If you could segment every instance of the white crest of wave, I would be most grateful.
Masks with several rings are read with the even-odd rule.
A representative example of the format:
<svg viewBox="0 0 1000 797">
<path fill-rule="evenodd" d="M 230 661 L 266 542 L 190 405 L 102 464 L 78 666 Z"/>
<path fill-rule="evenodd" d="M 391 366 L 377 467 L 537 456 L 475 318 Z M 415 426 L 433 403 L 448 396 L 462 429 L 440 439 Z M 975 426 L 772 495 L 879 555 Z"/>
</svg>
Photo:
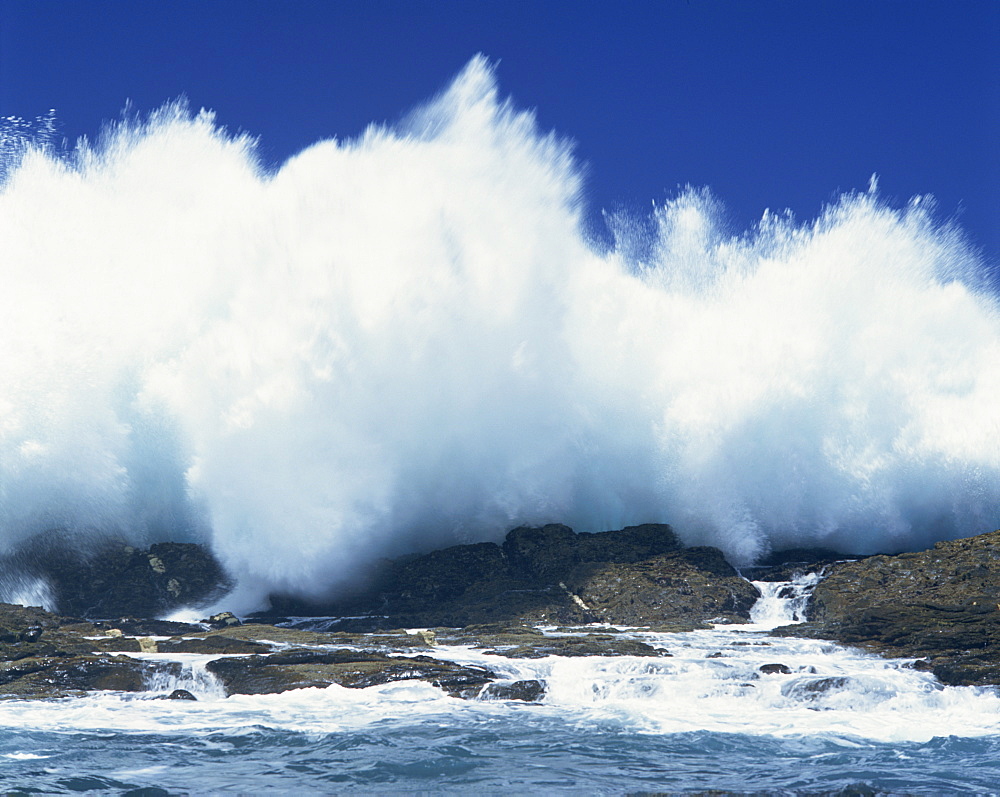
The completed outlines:
<svg viewBox="0 0 1000 797">
<path fill-rule="evenodd" d="M 567 143 L 539 133 L 532 117 L 499 100 L 490 65 L 476 57 L 445 93 L 393 129 L 373 127 L 357 140 L 317 142 L 270 175 L 259 167 L 251 139 L 230 136 L 207 115 L 173 105 L 59 158 L 44 146 L 9 147 L 0 203 L 3 289 L 0 300 L 0 535 L 6 551 L 48 527 L 131 538 L 205 539 L 240 580 L 245 610 L 270 590 L 321 597 L 381 555 L 499 537 L 512 525 L 560 521 L 588 531 L 647 521 L 672 522 L 686 542 L 718 545 L 739 564 L 775 546 L 823 544 L 859 552 L 914 546 L 1000 526 L 1000 322 L 995 299 L 974 280 L 981 265 L 954 228 L 936 225 L 924 199 L 894 210 L 869 193 L 845 196 L 811 225 L 772 215 L 741 237 L 722 232 L 713 198 L 691 190 L 655 209 L 654 225 L 619 223 L 617 246 L 607 253 L 590 244 L 581 224 L 581 183 Z"/>
</svg>

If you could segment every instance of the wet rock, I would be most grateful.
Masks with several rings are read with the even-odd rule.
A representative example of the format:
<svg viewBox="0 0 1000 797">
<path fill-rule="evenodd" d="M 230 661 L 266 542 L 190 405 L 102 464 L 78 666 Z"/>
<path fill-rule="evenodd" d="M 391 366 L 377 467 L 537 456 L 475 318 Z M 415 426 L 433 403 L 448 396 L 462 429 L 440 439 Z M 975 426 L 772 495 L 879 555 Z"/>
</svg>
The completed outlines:
<svg viewBox="0 0 1000 797">
<path fill-rule="evenodd" d="M 220 629 L 242 625 L 241 621 L 232 612 L 224 612 L 215 614 L 203 621 L 203 623 L 214 629 Z"/>
<path fill-rule="evenodd" d="M 175 636 L 193 633 L 202 633 L 205 629 L 200 625 L 171 621 L 144 618 L 122 617 L 115 620 L 106 622 L 96 622 L 95 626 L 109 634 L 113 631 L 118 631 L 119 635 L 136 636 Z"/>
<path fill-rule="evenodd" d="M 489 647 L 489 652 L 509 658 L 531 659 L 552 656 L 577 657 L 594 656 L 626 656 L 655 657 L 669 655 L 648 644 L 635 640 L 599 634 L 588 634 L 584 636 L 544 637 L 519 644 L 513 647 L 507 647 L 491 645 L 488 637 L 481 640 L 479 647 Z"/>
<path fill-rule="evenodd" d="M 218 635 L 201 637 L 178 638 L 157 642 L 158 652 L 166 654 L 183 653 L 214 654 L 224 654 L 228 655 L 241 654 L 267 653 L 271 651 L 271 646 L 258 642 Z"/>
<path fill-rule="evenodd" d="M 33 641 L 37 641 L 46 629 L 57 628 L 66 624 L 67 619 L 46 611 L 38 607 L 25 607 L 13 604 L 0 603 L 0 643 L 14 643 L 28 641 L 28 637 L 34 637 Z"/>
<path fill-rule="evenodd" d="M 484 582 L 491 582 L 504 575 L 506 568 L 506 562 L 499 546 L 492 543 L 455 546 L 399 563 L 394 569 L 392 578 L 399 592 L 399 600 L 406 603 L 415 611 L 434 607 L 440 603 L 463 595 L 471 588 Z"/>
<path fill-rule="evenodd" d="M 224 685 L 228 694 L 268 694 L 309 687 L 324 687 L 335 684 L 351 688 L 360 688 L 411 679 L 426 681 L 455 697 L 475 697 L 485 685 L 494 679 L 495 675 L 484 668 L 443 662 L 427 656 L 404 657 L 348 650 L 320 651 L 313 649 L 293 649 L 264 656 L 237 657 L 220 659 L 208 663 L 207 667 Z"/>
<path fill-rule="evenodd" d="M 439 642 L 446 644 L 464 644 L 479 647 L 515 647 L 521 645 L 544 644 L 550 637 L 535 627 L 516 623 L 487 623 L 485 624 L 473 624 L 459 628 L 439 629 L 436 635 Z"/>
<path fill-rule="evenodd" d="M 187 700 L 196 701 L 197 699 L 192 693 L 184 689 L 175 689 L 168 695 L 166 699 L 173 700 Z"/>
<path fill-rule="evenodd" d="M 750 609 L 761 595 L 755 586 L 741 577 L 716 548 L 693 547 L 675 551 L 634 563 L 579 566 L 566 580 L 568 587 L 581 598 L 592 613 L 605 622 L 633 625 L 670 622 L 691 624 L 691 628 L 702 627 L 709 622 L 744 622 L 748 620 Z"/>
<path fill-rule="evenodd" d="M 398 629 L 375 633 L 354 633 L 297 628 L 280 627 L 261 623 L 247 623 L 241 626 L 199 634 L 209 640 L 217 636 L 223 636 L 227 638 L 247 640 L 269 644 L 305 646 L 316 645 L 331 645 L 352 646 L 371 650 L 379 649 L 405 651 L 430 647 L 425 636 L 420 633 L 410 633 L 406 630 Z M 321 621 L 318 625 L 324 625 Z"/>
<path fill-rule="evenodd" d="M 205 604 L 223 595 L 230 587 L 229 581 L 216 559 L 202 546 L 189 543 L 157 543 L 144 550 L 119 542 L 107 541 L 91 550 L 81 551 L 67 535 L 58 530 L 37 536 L 11 559 L 19 570 L 48 583 L 60 613 L 94 618 L 131 617 L 156 617 L 183 606 Z"/>
<path fill-rule="evenodd" d="M 43 632 L 43 628 L 40 626 L 31 626 L 23 632 L 22 631 L 21 638 L 22 641 L 31 643 L 39 640 Z"/>
<path fill-rule="evenodd" d="M 16 661 L 29 658 L 66 657 L 100 652 L 100 646 L 85 637 L 99 633 L 93 624 L 73 618 L 64 618 L 36 607 L 26 607 L 0 603 L 0 661 Z"/>
<path fill-rule="evenodd" d="M 1000 684 L 1000 531 L 938 544 L 928 551 L 890 556 L 873 556 L 862 560 L 833 564 L 816 588 L 808 611 L 809 623 L 776 630 L 779 635 L 827 638 L 863 647 L 884 655 L 928 660 L 930 670 L 944 683 L 958 685 Z"/>
<path fill-rule="evenodd" d="M 661 524 L 651 524 L 629 527 L 616 531 L 593 533 L 576 533 L 568 527 L 560 524 L 551 524 L 540 528 L 518 527 L 507 534 L 502 549 L 513 573 L 525 578 L 552 582 L 564 579 L 579 563 L 625 563 L 642 561 L 680 548 L 680 542 L 669 526 Z"/>
<path fill-rule="evenodd" d="M 133 692 L 145 691 L 154 673 L 165 673 L 176 676 L 180 671 L 180 665 L 172 662 L 151 662 L 138 660 L 127 656 L 85 655 L 86 656 L 28 658 L 18 661 L 0 663 L 0 694 L 25 698 L 51 698 L 102 690 Z"/>
<path fill-rule="evenodd" d="M 783 696 L 798 700 L 809 701 L 815 700 L 829 692 L 842 690 L 850 685 L 852 679 L 844 677 L 823 677 L 825 678 L 798 680 L 782 685 L 781 692 Z"/>
<path fill-rule="evenodd" d="M 456 546 L 428 554 L 384 563 L 372 587 L 338 603 L 321 607 L 296 606 L 294 601 L 272 599 L 274 610 L 285 614 L 310 613 L 349 616 L 335 626 L 342 631 L 367 632 L 402 627 L 455 627 L 494 622 L 519 622 L 576 625 L 598 622 L 651 626 L 672 626 L 669 630 L 692 630 L 712 621 L 744 621 L 759 594 L 755 587 L 740 577 L 716 548 L 682 548 L 669 526 L 650 524 L 610 532 L 578 534 L 568 527 L 556 524 L 535 528 L 512 529 L 501 546 L 490 543 Z"/>
<path fill-rule="evenodd" d="M 532 679 L 518 681 L 511 683 L 493 683 L 486 686 L 481 695 L 481 699 L 503 701 L 514 700 L 526 702 L 538 702 L 544 697 L 546 689 L 544 683 L 538 680 Z"/>
<path fill-rule="evenodd" d="M 743 568 L 743 574 L 748 578 L 758 581 L 789 581 L 810 573 L 822 572 L 832 564 L 848 560 L 857 560 L 858 556 L 846 556 L 831 549 L 818 547 L 788 549 L 774 552 L 751 567 Z"/>
<path fill-rule="evenodd" d="M 150 647 L 149 641 L 145 643 L 146 651 L 142 642 L 143 638 L 119 636 L 117 637 L 109 637 L 99 638 L 91 640 L 95 648 L 100 651 L 112 653 L 132 653 L 151 652 L 147 649 Z"/>
<path fill-rule="evenodd" d="M 765 664 L 758 667 L 758 672 L 762 674 L 789 674 L 793 671 L 786 665 L 781 663 L 768 663 L 770 664 Z"/>
</svg>

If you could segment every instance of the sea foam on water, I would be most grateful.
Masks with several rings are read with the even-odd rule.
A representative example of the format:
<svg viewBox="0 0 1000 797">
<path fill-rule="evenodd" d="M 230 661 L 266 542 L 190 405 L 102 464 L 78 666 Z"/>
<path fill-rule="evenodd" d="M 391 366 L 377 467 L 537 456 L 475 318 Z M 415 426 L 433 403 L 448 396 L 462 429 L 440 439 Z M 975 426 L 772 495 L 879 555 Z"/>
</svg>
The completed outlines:
<svg viewBox="0 0 1000 797">
<path fill-rule="evenodd" d="M 393 128 L 373 127 L 355 141 L 319 141 L 271 173 L 259 164 L 252 140 L 220 130 L 210 114 L 170 104 L 144 120 L 124 121 L 67 154 L 7 131 L 0 175 L 0 553 L 9 553 L 37 533 L 62 528 L 84 548 L 97 536 L 206 541 L 240 582 L 237 611 L 257 608 L 269 590 L 323 598 L 380 556 L 501 537 L 511 526 L 558 521 L 589 532 L 649 521 L 670 522 L 687 543 L 717 545 L 738 565 L 777 547 L 823 545 L 857 553 L 910 548 L 1000 527 L 1000 318 L 996 299 L 980 278 L 984 266 L 956 228 L 936 222 L 928 198 L 892 208 L 871 190 L 844 196 L 807 224 L 770 212 L 752 229 L 735 236 L 720 225 L 716 201 L 705 191 L 687 190 L 654 208 L 651 220 L 613 220 L 614 246 L 594 245 L 582 224 L 583 188 L 567 142 L 538 131 L 533 117 L 499 99 L 491 67 L 476 57 L 443 94 Z"/>
</svg>

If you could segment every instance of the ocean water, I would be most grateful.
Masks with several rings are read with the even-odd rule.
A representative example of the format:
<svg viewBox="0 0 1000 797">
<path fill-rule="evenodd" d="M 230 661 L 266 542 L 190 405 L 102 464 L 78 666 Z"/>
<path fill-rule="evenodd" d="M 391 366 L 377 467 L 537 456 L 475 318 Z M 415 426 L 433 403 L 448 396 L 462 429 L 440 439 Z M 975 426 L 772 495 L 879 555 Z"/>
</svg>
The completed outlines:
<svg viewBox="0 0 1000 797">
<path fill-rule="evenodd" d="M 111 694 L 44 702 L 0 701 L 0 788 L 6 792 L 57 793 L 259 793 L 268 792 L 591 793 L 692 792 L 715 789 L 744 793 L 992 793 L 1000 788 L 1000 694 L 995 689 L 941 686 L 931 675 L 908 668 L 905 661 L 885 660 L 826 642 L 771 637 L 772 625 L 789 622 L 800 607 L 775 595 L 782 585 L 761 584 L 769 593 L 759 602 L 753 623 L 682 634 L 633 633 L 671 654 L 668 658 L 597 657 L 509 660 L 463 646 L 437 646 L 432 655 L 455 661 L 487 664 L 511 681 L 537 677 L 547 684 L 542 702 L 455 699 L 422 682 L 402 682 L 364 689 L 302 689 L 275 695 L 225 697 L 203 666 L 211 656 L 178 655 L 188 670 L 178 679 L 150 684 L 149 693 Z M 158 700 L 174 688 L 188 688 L 199 701 Z M 764 664 L 785 664 L 788 673 L 761 674 Z"/>
<path fill-rule="evenodd" d="M 249 614 L 273 591 L 319 600 L 334 594 L 377 558 L 502 537 L 514 525 L 560 522 L 591 532 L 645 522 L 671 522 L 685 543 L 717 545 L 740 567 L 777 548 L 822 545 L 853 553 L 911 549 L 1000 527 L 1000 308 L 987 265 L 927 196 L 891 203 L 876 188 L 844 195 L 804 220 L 772 208 L 748 231 L 727 228 L 722 202 L 700 187 L 655 199 L 648 217 L 608 216 L 609 246 L 583 224 L 586 186 L 570 144 L 501 97 L 491 65 L 476 57 L 443 93 L 390 128 L 374 126 L 356 140 L 322 140 L 274 169 L 260 164 L 254 142 L 177 103 L 111 124 L 97 139 L 62 146 L 50 121 L 5 120 L 0 131 L 0 558 L 0 599 L 52 607 L 48 586 L 16 571 L 16 557 L 51 529 L 85 551 L 101 539 L 198 541 L 210 547 L 239 583 L 217 608 Z M 994 689 L 944 688 L 926 674 L 825 643 L 770 638 L 767 629 L 796 610 L 775 606 L 772 595 L 749 626 L 681 635 L 641 635 L 673 654 L 662 658 L 490 660 L 513 680 L 538 677 L 549 685 L 542 703 L 459 701 L 421 683 L 224 698 L 195 656 L 181 682 L 150 684 L 150 692 L 47 702 L 0 701 L 0 790 L 16 792 L 252 793 L 270 791 L 617 793 L 722 789 L 749 792 L 1000 792 L 1000 699 Z M 435 656 L 482 662 L 479 651 L 439 646 Z M 198 702 L 152 700 L 177 685 L 198 694 Z M 770 662 L 791 671 L 765 676 L 757 668 Z"/>
</svg>

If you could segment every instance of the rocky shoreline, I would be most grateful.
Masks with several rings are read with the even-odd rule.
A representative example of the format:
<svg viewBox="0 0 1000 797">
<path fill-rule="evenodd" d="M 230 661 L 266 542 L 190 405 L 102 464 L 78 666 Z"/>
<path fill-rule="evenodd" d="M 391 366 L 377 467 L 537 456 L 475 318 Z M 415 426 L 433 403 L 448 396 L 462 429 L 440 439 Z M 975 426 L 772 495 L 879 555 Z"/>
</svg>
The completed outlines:
<svg viewBox="0 0 1000 797">
<path fill-rule="evenodd" d="M 891 657 L 916 659 L 915 667 L 931 671 L 941 682 L 952 685 L 1000 685 L 1000 530 L 970 538 L 939 543 L 929 550 L 892 556 L 876 556 L 829 566 L 813 594 L 806 623 L 776 630 L 780 635 L 830 639 Z"/>
<path fill-rule="evenodd" d="M 502 543 L 464 545 L 381 563 L 364 588 L 336 602 L 317 605 L 275 595 L 271 610 L 242 622 L 226 612 L 194 625 L 154 619 L 178 605 L 215 599 L 230 586 L 218 564 L 199 545 L 161 544 L 145 551 L 113 545 L 74 568 L 68 556 L 35 557 L 37 571 L 47 577 L 63 614 L 0 603 L 0 698 L 51 698 L 78 695 L 97 690 L 144 692 L 156 681 L 180 676 L 183 666 L 174 654 L 198 654 L 227 694 L 261 694 L 334 684 L 357 688 L 409 679 L 428 681 L 454 697 L 534 701 L 544 696 L 544 682 L 507 680 L 489 667 L 454 663 L 431 655 L 436 645 L 467 645 L 499 658 L 537 658 L 547 656 L 662 656 L 670 654 L 622 633 L 616 626 L 674 632 L 747 621 L 760 592 L 711 547 L 683 547 L 668 525 L 650 524 L 611 532 L 579 534 L 562 525 L 513 529 Z M 1000 685 L 1000 535 L 999 531 L 937 545 L 928 551 L 845 560 L 828 551 L 785 552 L 750 574 L 755 580 L 788 580 L 794 573 L 823 572 L 807 610 L 807 622 L 775 629 L 775 635 L 828 639 L 906 660 L 951 685 Z M 190 699 L 195 696 L 181 688 L 169 697 Z"/>
</svg>

